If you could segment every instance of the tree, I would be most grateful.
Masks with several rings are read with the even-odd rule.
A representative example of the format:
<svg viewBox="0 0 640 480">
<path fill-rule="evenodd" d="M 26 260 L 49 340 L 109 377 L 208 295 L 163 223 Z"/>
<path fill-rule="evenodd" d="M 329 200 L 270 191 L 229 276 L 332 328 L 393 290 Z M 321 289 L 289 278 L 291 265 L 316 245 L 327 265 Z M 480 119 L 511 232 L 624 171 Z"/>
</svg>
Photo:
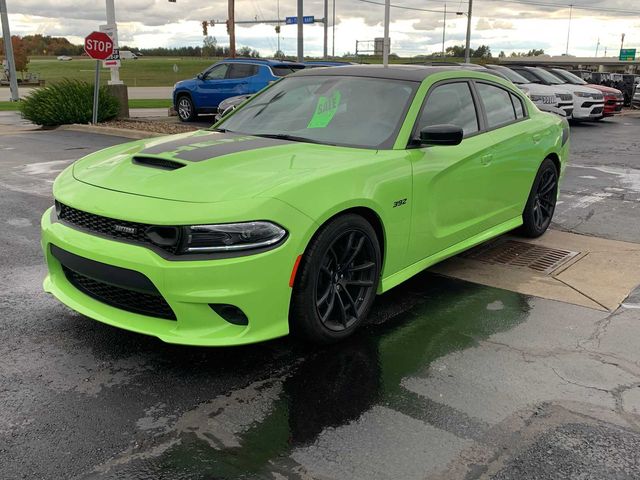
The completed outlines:
<svg viewBox="0 0 640 480">
<path fill-rule="evenodd" d="M 278 50 L 274 53 L 273 58 L 278 59 L 283 59 L 286 57 L 283 51 L 282 50 Z"/>
<path fill-rule="evenodd" d="M 465 55 L 465 46 L 463 45 L 454 45 L 456 46 L 447 47 L 445 51 L 447 56 L 456 57 L 464 57 Z"/>
<path fill-rule="evenodd" d="M 203 46 L 201 52 L 202 56 L 211 57 L 216 56 L 217 45 L 217 41 L 215 37 L 209 36 L 205 36 L 203 40 Z"/>
<path fill-rule="evenodd" d="M 544 55 L 544 49 L 531 49 L 524 55 L 527 56 L 537 56 Z"/>
<path fill-rule="evenodd" d="M 506 56 L 505 52 L 503 51 L 502 50 L 499 54 L 499 58 L 505 58 Z"/>
<path fill-rule="evenodd" d="M 481 45 L 476 49 L 472 51 L 471 56 L 475 58 L 491 58 L 492 56 L 491 52 L 490 47 L 485 45 Z"/>
<path fill-rule="evenodd" d="M 23 79 L 24 79 L 24 75 L 28 70 L 28 64 L 30 60 L 27 54 L 27 50 L 24 41 L 20 37 L 16 36 L 12 36 L 11 41 L 13 48 L 14 58 L 16 71 L 20 72 Z"/>
</svg>

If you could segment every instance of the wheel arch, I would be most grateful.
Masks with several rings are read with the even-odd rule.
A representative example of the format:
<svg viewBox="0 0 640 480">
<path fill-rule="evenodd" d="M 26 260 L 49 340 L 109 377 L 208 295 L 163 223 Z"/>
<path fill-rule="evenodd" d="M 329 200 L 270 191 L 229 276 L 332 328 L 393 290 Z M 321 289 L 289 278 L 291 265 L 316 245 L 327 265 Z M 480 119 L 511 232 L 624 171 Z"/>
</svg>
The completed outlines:
<svg viewBox="0 0 640 480">
<path fill-rule="evenodd" d="M 553 161 L 553 162 L 556 167 L 559 176 L 561 172 L 561 164 L 559 155 L 555 152 L 551 152 L 546 155 L 545 159 L 547 158 Z"/>
<path fill-rule="evenodd" d="M 189 98 L 196 109 L 196 105 L 192 94 L 189 90 L 179 90 L 181 91 L 177 91 L 174 95 L 175 100 L 174 105 L 174 107 L 177 107 L 177 104 L 180 98 L 185 96 Z"/>
</svg>

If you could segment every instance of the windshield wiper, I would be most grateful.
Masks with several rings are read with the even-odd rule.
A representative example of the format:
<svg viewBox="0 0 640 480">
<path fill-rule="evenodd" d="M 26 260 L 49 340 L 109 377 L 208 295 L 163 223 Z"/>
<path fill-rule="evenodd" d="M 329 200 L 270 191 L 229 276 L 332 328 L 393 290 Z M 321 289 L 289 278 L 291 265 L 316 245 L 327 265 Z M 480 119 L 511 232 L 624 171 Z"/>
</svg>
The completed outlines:
<svg viewBox="0 0 640 480">
<path fill-rule="evenodd" d="M 253 136 L 276 139 L 287 140 L 298 142 L 303 142 L 307 143 L 320 144 L 331 145 L 333 144 L 318 141 L 304 137 L 286 134 L 273 134 L 265 133 L 263 134 L 252 134 Z"/>
</svg>

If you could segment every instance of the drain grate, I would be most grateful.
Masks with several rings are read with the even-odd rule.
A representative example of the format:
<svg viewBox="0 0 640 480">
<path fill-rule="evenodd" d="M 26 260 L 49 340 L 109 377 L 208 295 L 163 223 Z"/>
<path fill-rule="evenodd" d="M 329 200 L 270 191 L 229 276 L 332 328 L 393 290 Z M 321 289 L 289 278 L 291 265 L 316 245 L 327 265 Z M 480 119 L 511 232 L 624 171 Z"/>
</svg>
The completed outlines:
<svg viewBox="0 0 640 480">
<path fill-rule="evenodd" d="M 463 254 L 463 257 L 488 263 L 506 265 L 531 269 L 545 274 L 549 274 L 579 254 L 579 252 L 551 248 L 513 240 L 500 240 L 473 249 Z"/>
</svg>

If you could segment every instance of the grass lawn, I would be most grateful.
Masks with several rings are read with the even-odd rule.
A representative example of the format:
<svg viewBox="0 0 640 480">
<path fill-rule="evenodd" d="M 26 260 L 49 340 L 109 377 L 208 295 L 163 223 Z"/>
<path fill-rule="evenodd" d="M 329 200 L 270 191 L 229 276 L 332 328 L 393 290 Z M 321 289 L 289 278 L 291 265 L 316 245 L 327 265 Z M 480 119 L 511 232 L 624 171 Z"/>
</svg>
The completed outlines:
<svg viewBox="0 0 640 480">
<path fill-rule="evenodd" d="M 172 101 L 169 99 L 130 99 L 128 103 L 129 103 L 129 108 L 168 108 L 172 105 Z M 0 111 L 14 111 L 18 110 L 19 102 L 0 101 Z"/>
<path fill-rule="evenodd" d="M 136 60 L 123 60 L 120 70 L 120 77 L 129 87 L 142 86 L 171 86 L 177 81 L 193 77 L 210 65 L 216 62 L 218 58 L 162 57 L 144 57 Z M 55 59 L 40 59 L 31 59 L 27 70 L 33 74 L 37 74 L 40 79 L 45 80 L 47 84 L 57 82 L 65 78 L 70 78 L 82 80 L 93 83 L 95 72 L 95 60 L 84 58 L 75 58 L 70 61 L 59 61 Z M 104 84 L 110 77 L 109 69 L 101 68 L 101 79 Z M 173 70 L 174 64 L 179 68 L 177 74 Z"/>
</svg>

